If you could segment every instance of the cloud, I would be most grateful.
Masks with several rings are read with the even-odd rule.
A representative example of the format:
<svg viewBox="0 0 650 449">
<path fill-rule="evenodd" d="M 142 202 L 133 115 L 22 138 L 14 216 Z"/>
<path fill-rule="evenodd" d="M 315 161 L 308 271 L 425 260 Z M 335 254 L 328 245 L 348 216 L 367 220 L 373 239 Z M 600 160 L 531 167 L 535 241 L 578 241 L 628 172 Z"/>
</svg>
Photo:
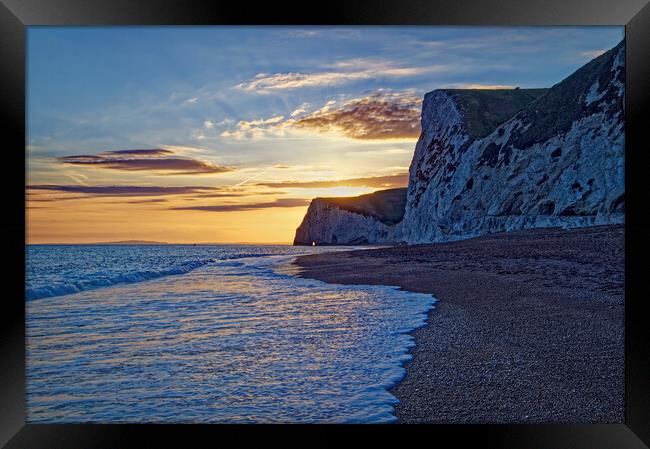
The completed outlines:
<svg viewBox="0 0 650 449">
<path fill-rule="evenodd" d="M 287 181 L 259 183 L 255 185 L 262 186 L 280 188 L 322 188 L 345 187 L 380 187 L 384 188 L 403 187 L 408 186 L 408 173 L 405 172 L 392 175 L 334 180 L 306 181 Z"/>
<path fill-rule="evenodd" d="M 380 61 L 372 59 L 354 59 L 335 63 L 325 67 L 333 70 L 309 73 L 291 72 L 269 74 L 263 73 L 258 74 L 250 81 L 238 84 L 236 88 L 249 92 L 264 93 L 309 87 L 318 87 L 338 85 L 364 80 L 383 78 L 397 78 L 421 75 L 426 73 L 441 72 L 449 70 L 451 66 L 443 65 L 432 65 L 421 67 L 403 67 L 397 66 L 391 61 Z"/>
<path fill-rule="evenodd" d="M 120 150 L 110 151 L 101 153 L 107 155 L 121 155 L 128 156 L 126 155 L 137 156 L 161 156 L 165 155 L 174 154 L 173 150 L 165 149 L 129 149 L 125 150 Z"/>
<path fill-rule="evenodd" d="M 177 145 L 163 145 L 162 148 L 171 151 L 175 153 L 187 154 L 188 153 L 206 153 L 206 149 L 199 147 L 193 147 Z"/>
<path fill-rule="evenodd" d="M 287 194 L 283 191 L 275 190 L 239 189 L 231 187 L 185 186 L 100 186 L 74 185 L 57 185 L 41 184 L 26 186 L 28 197 L 28 203 L 39 202 L 37 203 L 55 202 L 67 200 L 80 200 L 96 198 L 137 198 L 132 200 L 119 201 L 119 203 L 139 204 L 144 203 L 160 203 L 168 201 L 163 197 L 181 197 L 184 201 L 205 198 L 235 198 Z"/>
<path fill-rule="evenodd" d="M 210 174 L 234 171 L 234 168 L 188 157 L 180 156 L 170 149 L 138 149 L 134 150 L 121 150 L 104 152 L 96 155 L 76 155 L 60 157 L 58 161 L 65 164 L 87 166 L 106 169 L 128 171 L 150 171 L 161 174 L 171 175 Z"/>
<path fill-rule="evenodd" d="M 317 37 L 321 36 L 321 32 L 314 30 L 292 30 L 287 33 L 291 37 L 303 38 L 310 37 Z"/>
<path fill-rule="evenodd" d="M 290 72 L 284 73 L 269 74 L 261 73 L 255 76 L 254 79 L 246 83 L 241 83 L 235 87 L 245 91 L 261 93 L 267 93 L 274 90 L 278 90 L 295 89 L 305 87 L 327 86 L 345 83 L 356 80 L 367 79 L 371 76 L 366 72 L 355 72 L 339 73 L 335 72 L 305 73 Z"/>
<path fill-rule="evenodd" d="M 59 197 L 48 196 L 44 197 L 29 194 L 27 200 L 28 203 L 39 202 L 56 202 L 62 200 L 88 199 L 90 197 L 84 195 Z M 27 193 L 30 194 L 29 190 Z"/>
<path fill-rule="evenodd" d="M 204 128 L 208 129 L 212 129 L 214 127 L 214 123 L 213 122 L 209 120 L 205 120 L 203 123 Z"/>
<path fill-rule="evenodd" d="M 285 116 L 280 115 L 276 115 L 267 119 L 262 119 L 250 121 L 240 121 L 239 124 L 244 128 L 252 128 L 258 126 L 275 124 L 281 122 Z"/>
<path fill-rule="evenodd" d="M 248 182 L 261 176 L 269 171 L 273 167 L 269 167 L 255 174 L 248 177 L 236 184 L 237 187 L 242 186 Z"/>
<path fill-rule="evenodd" d="M 26 186 L 27 191 L 41 191 L 82 194 L 91 196 L 114 197 L 144 197 L 174 195 L 192 194 L 214 190 L 212 187 L 192 186 L 131 186 L 127 185 L 99 186 L 73 185 L 63 185 L 39 184 Z"/>
<path fill-rule="evenodd" d="M 295 110 L 291 112 L 290 116 L 293 117 L 295 117 L 306 112 L 308 107 L 309 107 L 309 103 L 304 103 L 299 106 Z"/>
<path fill-rule="evenodd" d="M 229 191 L 231 192 L 221 191 L 223 192 L 209 193 L 202 193 L 193 196 L 196 198 L 226 198 L 237 197 L 267 195 L 277 195 L 284 194 L 287 192 L 277 191 L 264 191 L 260 192 L 250 191 L 243 192 L 245 191 Z"/>
<path fill-rule="evenodd" d="M 542 30 L 536 30 L 533 35 L 529 34 L 525 34 L 520 30 L 503 30 L 502 32 L 474 37 L 444 40 L 445 41 L 420 41 L 419 44 L 425 47 L 436 49 L 443 47 L 447 49 L 458 50 L 487 50 L 508 48 L 508 51 L 512 51 L 514 45 L 522 45 L 526 48 L 530 47 L 530 42 L 546 31 Z M 552 33 L 556 33 L 556 30 L 548 30 Z"/>
<path fill-rule="evenodd" d="M 317 37 L 325 39 L 357 38 L 361 36 L 360 30 L 348 29 L 341 29 L 329 28 L 325 30 L 292 30 L 288 31 L 287 35 L 292 38 L 312 38 Z"/>
<path fill-rule="evenodd" d="M 300 128 L 308 128 L 323 132 L 337 131 L 350 138 L 368 140 L 398 138 L 417 138 L 420 133 L 420 122 L 421 98 L 411 94 L 395 93 L 376 93 L 372 95 L 347 101 L 338 108 L 334 108 L 327 104 L 325 108 L 296 120 L 293 126 Z"/>
<path fill-rule="evenodd" d="M 239 121 L 236 126 L 236 130 L 225 130 L 219 135 L 222 137 L 234 137 L 238 139 L 247 138 L 257 138 L 264 134 L 264 130 L 271 129 L 280 129 L 279 125 L 285 117 L 281 115 L 277 115 L 266 119 L 261 119 L 249 121 Z"/>
<path fill-rule="evenodd" d="M 379 91 L 366 96 L 342 101 L 328 100 L 319 110 L 297 117 L 285 119 L 280 115 L 265 119 L 238 122 L 235 128 L 223 132 L 220 136 L 241 139 L 256 139 L 267 135 L 276 136 L 285 136 L 288 131 L 309 130 L 321 133 L 333 133 L 356 139 L 368 140 L 391 139 L 417 139 L 420 132 L 420 123 L 421 97 L 408 92 L 392 92 Z"/>
<path fill-rule="evenodd" d="M 595 58 L 601 55 L 607 51 L 606 49 L 599 49 L 595 50 L 585 51 L 579 53 L 580 57 L 585 57 L 591 59 Z"/>
<path fill-rule="evenodd" d="M 161 199 L 156 198 L 152 199 L 148 199 L 136 200 L 125 201 L 125 203 L 132 204 L 137 204 L 158 203 L 163 203 L 169 201 L 166 199 Z"/>
<path fill-rule="evenodd" d="M 78 184 L 85 185 L 86 185 L 86 180 L 89 178 L 85 175 L 72 171 L 67 171 L 67 170 L 63 173 L 71 179 Z"/>
<path fill-rule="evenodd" d="M 285 199 L 277 199 L 271 202 L 252 203 L 244 204 L 211 205 L 195 206 L 175 207 L 169 209 L 176 210 L 190 210 L 214 212 L 248 211 L 261 209 L 274 208 L 284 208 L 301 207 L 309 205 L 310 201 L 309 199 L 294 198 L 287 198 Z"/>
<path fill-rule="evenodd" d="M 409 154 L 413 154 L 413 149 L 411 148 L 407 149 L 403 148 L 391 148 L 387 149 L 357 149 L 350 151 L 345 152 L 345 155 L 350 156 L 373 156 L 386 155 Z"/>
</svg>

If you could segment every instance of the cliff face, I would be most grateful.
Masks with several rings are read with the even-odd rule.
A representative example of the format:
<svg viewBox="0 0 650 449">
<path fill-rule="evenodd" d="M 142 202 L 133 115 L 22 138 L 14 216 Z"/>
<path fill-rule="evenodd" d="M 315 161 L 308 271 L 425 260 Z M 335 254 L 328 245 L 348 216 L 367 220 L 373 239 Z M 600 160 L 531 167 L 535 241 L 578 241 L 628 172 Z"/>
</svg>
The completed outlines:
<svg viewBox="0 0 650 449">
<path fill-rule="evenodd" d="M 378 243 L 392 243 L 398 240 L 395 235 L 396 224 L 402 220 L 405 208 L 406 194 L 406 188 L 399 188 L 376 192 L 356 197 L 334 198 L 317 198 L 312 201 L 304 218 L 297 230 L 294 241 L 294 245 L 310 245 L 314 242 L 319 245 L 326 244 L 355 244 Z"/>
<path fill-rule="evenodd" d="M 490 133 L 496 126 L 510 118 L 521 109 L 544 93 L 546 89 L 532 89 L 528 90 L 512 89 L 508 90 L 438 90 L 425 94 L 421 119 L 422 132 L 417 144 L 409 171 L 408 206 L 407 221 L 413 225 L 429 227 L 433 225 L 427 218 L 418 216 L 429 206 L 428 201 L 439 192 L 444 196 L 456 172 L 467 173 L 472 169 L 469 165 L 463 165 L 464 159 L 472 143 Z M 415 229 L 408 229 L 410 225 L 405 223 L 401 226 L 407 238 L 419 232 Z"/>
<path fill-rule="evenodd" d="M 574 227 L 624 222 L 624 137 L 623 108 L 624 76 L 624 48 L 622 44 L 593 60 L 566 79 L 531 101 L 518 112 L 482 137 L 472 126 L 473 117 L 463 111 L 463 93 L 458 91 L 435 91 L 425 96 L 422 117 L 422 131 L 410 169 L 405 217 L 400 226 L 402 239 L 409 243 L 437 242 L 471 237 L 486 233 L 550 226 Z"/>
<path fill-rule="evenodd" d="M 476 90 L 436 90 L 425 95 L 421 119 L 422 132 L 417 144 L 409 171 L 409 180 L 402 220 L 381 220 L 380 215 L 352 207 L 342 207 L 339 199 L 315 199 L 296 234 L 296 243 L 386 243 L 390 242 L 423 243 L 463 239 L 483 234 L 535 227 L 575 227 L 624 222 L 624 70 L 625 50 L 623 41 L 618 46 L 596 58 L 550 89 Z M 377 204 L 385 199 L 379 192 L 375 192 Z M 350 204 L 360 200 L 344 199 Z"/>
</svg>

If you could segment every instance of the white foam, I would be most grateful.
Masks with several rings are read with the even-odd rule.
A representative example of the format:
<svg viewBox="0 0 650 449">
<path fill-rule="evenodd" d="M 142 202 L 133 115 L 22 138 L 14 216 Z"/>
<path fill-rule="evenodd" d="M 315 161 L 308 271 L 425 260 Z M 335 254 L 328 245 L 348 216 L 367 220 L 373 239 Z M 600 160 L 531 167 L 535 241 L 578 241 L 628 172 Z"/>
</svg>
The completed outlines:
<svg viewBox="0 0 650 449">
<path fill-rule="evenodd" d="M 237 422 L 332 422 L 343 423 L 396 421 L 393 411 L 397 400 L 387 390 L 403 378 L 414 338 L 408 333 L 426 322 L 427 313 L 436 301 L 431 295 L 407 292 L 391 286 L 336 285 L 293 276 L 279 269 L 303 250 L 287 247 L 286 254 L 262 257 L 241 257 L 235 260 L 214 256 L 214 262 L 180 276 L 159 277 L 155 281 L 118 286 L 28 302 L 27 325 L 28 345 L 27 376 L 28 421 L 53 423 L 90 422 L 175 422 L 198 423 Z"/>
<path fill-rule="evenodd" d="M 215 261 L 212 259 L 205 259 L 186 262 L 178 266 L 169 269 L 157 271 L 150 270 L 130 272 L 112 277 L 73 282 L 61 282 L 39 287 L 26 288 L 26 300 L 33 300 L 75 293 L 87 290 L 110 286 L 140 282 L 166 276 L 184 274 Z"/>
</svg>

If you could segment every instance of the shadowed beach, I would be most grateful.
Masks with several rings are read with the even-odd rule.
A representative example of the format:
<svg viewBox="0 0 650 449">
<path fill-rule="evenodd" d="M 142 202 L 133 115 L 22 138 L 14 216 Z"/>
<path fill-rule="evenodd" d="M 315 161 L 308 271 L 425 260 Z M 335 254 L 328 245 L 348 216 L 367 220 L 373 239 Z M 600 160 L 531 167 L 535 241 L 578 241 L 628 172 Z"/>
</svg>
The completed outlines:
<svg viewBox="0 0 650 449">
<path fill-rule="evenodd" d="M 413 332 L 416 345 L 411 351 L 413 359 L 406 364 L 406 376 L 390 392 L 400 400 L 394 412 L 401 423 L 553 423 L 622 423 L 624 419 L 624 225 L 611 225 L 569 230 L 539 229 L 488 235 L 463 241 L 300 256 L 295 262 L 302 270 L 300 275 L 331 283 L 396 285 L 410 291 L 433 294 L 439 301 L 429 314 L 427 325 Z"/>
</svg>

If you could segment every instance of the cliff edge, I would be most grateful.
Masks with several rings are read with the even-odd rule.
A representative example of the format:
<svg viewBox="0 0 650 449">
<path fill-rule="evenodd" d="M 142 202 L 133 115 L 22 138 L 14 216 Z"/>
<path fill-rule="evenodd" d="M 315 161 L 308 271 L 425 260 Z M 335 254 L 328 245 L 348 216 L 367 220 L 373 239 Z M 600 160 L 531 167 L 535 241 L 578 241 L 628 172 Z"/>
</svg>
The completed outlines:
<svg viewBox="0 0 650 449">
<path fill-rule="evenodd" d="M 354 197 L 317 198 L 312 201 L 304 218 L 296 233 L 293 245 L 353 244 L 382 243 L 393 243 L 397 241 L 395 234 L 395 225 L 401 221 L 404 215 L 406 199 L 406 188 L 395 188 Z"/>
<path fill-rule="evenodd" d="M 393 189 L 353 198 L 318 198 L 314 200 L 296 234 L 295 244 L 428 243 L 463 239 L 489 233 L 540 227 L 580 227 L 624 222 L 624 120 L 625 46 L 623 42 L 594 59 L 562 81 L 548 89 L 473 90 L 443 89 L 427 93 L 424 98 L 421 117 L 421 132 L 409 170 L 409 182 L 403 203 L 400 199 L 404 189 Z"/>
</svg>

